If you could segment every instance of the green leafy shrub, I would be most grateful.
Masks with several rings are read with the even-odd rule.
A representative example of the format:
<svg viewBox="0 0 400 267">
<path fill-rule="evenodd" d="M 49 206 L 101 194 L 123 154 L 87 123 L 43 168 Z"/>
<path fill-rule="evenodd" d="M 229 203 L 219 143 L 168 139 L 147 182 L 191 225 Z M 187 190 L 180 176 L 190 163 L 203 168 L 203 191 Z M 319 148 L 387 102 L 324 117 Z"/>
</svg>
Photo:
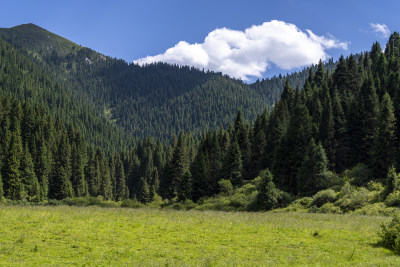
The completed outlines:
<svg viewBox="0 0 400 267">
<path fill-rule="evenodd" d="M 336 206 L 332 203 L 329 202 L 324 204 L 316 211 L 319 213 L 339 214 L 343 213 L 342 212 L 340 208 Z"/>
<path fill-rule="evenodd" d="M 382 246 L 392 250 L 396 252 L 396 254 L 400 254 L 400 217 L 399 213 L 396 213 L 390 223 L 381 225 L 381 231 L 378 235 L 382 238 L 379 242 Z"/>
<path fill-rule="evenodd" d="M 335 204 L 340 207 L 343 211 L 347 212 L 349 211 L 353 211 L 361 208 L 368 204 L 373 198 L 373 194 L 370 191 L 363 187 L 351 190 L 345 194 L 340 194 L 341 197 Z"/>
<path fill-rule="evenodd" d="M 225 195 L 231 195 L 233 192 L 233 187 L 231 181 L 227 179 L 222 179 L 218 181 L 218 184 L 220 188 L 221 193 Z"/>
<path fill-rule="evenodd" d="M 332 203 L 336 201 L 337 197 L 336 195 L 337 195 L 335 191 L 331 189 L 326 189 L 328 190 L 323 190 L 316 193 L 313 197 L 313 199 L 311 203 L 311 206 L 315 206 L 320 207 L 325 204 L 328 203 Z"/>
<path fill-rule="evenodd" d="M 373 171 L 367 167 L 364 163 L 361 163 L 348 170 L 346 170 L 344 174 L 350 178 L 351 178 L 351 183 L 358 186 L 365 186 L 373 177 Z"/>
<path fill-rule="evenodd" d="M 387 207 L 384 203 L 380 202 L 378 203 L 368 204 L 365 206 L 359 209 L 354 210 L 354 212 L 352 213 L 359 215 L 378 216 L 391 216 L 395 213 L 397 209 L 391 207 Z"/>
<path fill-rule="evenodd" d="M 144 207 L 144 204 L 143 204 L 135 199 L 126 199 L 121 202 L 121 207 L 130 208 L 139 208 Z"/>
<path fill-rule="evenodd" d="M 390 193 L 386 198 L 384 202 L 387 206 L 392 207 L 399 207 L 400 205 L 400 191 L 395 191 L 391 193 Z"/>
</svg>

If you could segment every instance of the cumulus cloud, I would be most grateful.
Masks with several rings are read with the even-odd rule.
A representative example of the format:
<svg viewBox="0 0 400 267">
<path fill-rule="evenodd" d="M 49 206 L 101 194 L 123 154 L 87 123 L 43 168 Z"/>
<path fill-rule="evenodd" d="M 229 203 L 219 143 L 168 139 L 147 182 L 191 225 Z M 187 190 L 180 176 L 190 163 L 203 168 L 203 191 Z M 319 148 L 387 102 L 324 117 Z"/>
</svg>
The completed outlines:
<svg viewBox="0 0 400 267">
<path fill-rule="evenodd" d="M 378 24 L 370 23 L 370 26 L 373 31 L 377 34 L 384 38 L 386 38 L 390 36 L 390 30 L 387 25 L 383 24 Z"/>
<path fill-rule="evenodd" d="M 192 44 L 182 41 L 177 44 L 173 47 L 168 49 L 162 54 L 147 57 L 136 60 L 133 62 L 142 65 L 158 62 L 164 62 L 181 65 L 187 65 L 220 72 L 236 78 L 247 80 L 251 77 L 261 77 L 263 72 L 273 64 L 282 69 L 287 70 L 317 63 L 320 59 L 325 60 L 328 56 L 326 52 L 327 49 L 337 48 L 347 50 L 349 43 L 339 41 L 331 35 L 326 36 L 319 36 L 315 34 L 310 30 L 302 31 L 296 25 L 280 21 L 275 20 L 259 25 L 255 25 L 242 31 L 235 30 L 224 28 L 217 29 L 209 33 L 203 43 L 199 43 Z"/>
</svg>

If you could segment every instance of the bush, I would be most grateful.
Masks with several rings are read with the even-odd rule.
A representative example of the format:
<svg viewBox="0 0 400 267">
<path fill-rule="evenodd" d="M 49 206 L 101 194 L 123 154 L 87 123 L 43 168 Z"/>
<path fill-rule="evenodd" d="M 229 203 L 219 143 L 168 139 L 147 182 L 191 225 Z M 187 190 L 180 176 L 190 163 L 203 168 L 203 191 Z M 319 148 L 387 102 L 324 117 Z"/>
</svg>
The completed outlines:
<svg viewBox="0 0 400 267">
<path fill-rule="evenodd" d="M 381 231 L 378 235 L 382 238 L 379 242 L 382 246 L 392 250 L 395 251 L 396 254 L 400 254 L 400 218 L 399 213 L 396 213 L 390 223 L 381 225 Z"/>
<path fill-rule="evenodd" d="M 121 207 L 130 208 L 139 208 L 144 207 L 144 205 L 135 199 L 126 199 L 121 202 Z"/>
<path fill-rule="evenodd" d="M 298 204 L 305 208 L 309 207 L 311 204 L 313 200 L 313 198 L 309 197 L 303 197 L 303 198 L 295 200 L 291 205 L 294 204 Z"/>
<path fill-rule="evenodd" d="M 352 184 L 359 186 L 364 186 L 373 178 L 373 174 L 372 170 L 367 167 L 364 163 L 360 163 L 350 169 L 345 171 L 345 175 L 351 178 L 351 179 Z"/>
<path fill-rule="evenodd" d="M 116 202 L 108 201 L 104 201 L 102 197 L 100 196 L 98 197 L 86 197 L 72 198 L 68 198 L 58 201 L 62 204 L 68 205 L 71 206 L 91 206 L 110 207 L 118 207 L 118 205 Z"/>
<path fill-rule="evenodd" d="M 231 181 L 227 179 L 222 179 L 218 181 L 218 184 L 220 188 L 221 193 L 225 195 L 231 195 L 233 191 L 233 187 Z"/>
<path fill-rule="evenodd" d="M 336 202 L 336 205 L 340 207 L 343 211 L 347 212 L 349 211 L 353 211 L 361 208 L 368 204 L 374 197 L 373 193 L 372 193 L 365 188 L 361 187 L 362 188 L 354 189 L 348 192 L 340 199 Z"/>
<path fill-rule="evenodd" d="M 333 203 L 326 203 L 320 207 L 317 211 L 318 213 L 322 213 L 337 214 L 341 214 L 342 212 L 340 208 L 340 207 L 335 206 Z"/>
<path fill-rule="evenodd" d="M 337 195 L 335 191 L 330 189 L 326 190 L 323 190 L 316 193 L 313 197 L 313 201 L 311 202 L 311 206 L 315 206 L 320 207 L 325 204 L 327 203 L 331 203 L 335 202 L 337 198 L 336 195 Z"/>
<path fill-rule="evenodd" d="M 390 193 L 386 198 L 384 202 L 387 206 L 392 207 L 399 207 L 400 205 L 400 191 L 395 191 L 391 193 Z"/>
<path fill-rule="evenodd" d="M 396 211 L 396 209 L 394 208 L 387 207 L 385 204 L 380 202 L 380 203 L 367 204 L 367 205 L 359 209 L 357 209 L 352 213 L 359 215 L 379 216 L 392 216 Z"/>
</svg>

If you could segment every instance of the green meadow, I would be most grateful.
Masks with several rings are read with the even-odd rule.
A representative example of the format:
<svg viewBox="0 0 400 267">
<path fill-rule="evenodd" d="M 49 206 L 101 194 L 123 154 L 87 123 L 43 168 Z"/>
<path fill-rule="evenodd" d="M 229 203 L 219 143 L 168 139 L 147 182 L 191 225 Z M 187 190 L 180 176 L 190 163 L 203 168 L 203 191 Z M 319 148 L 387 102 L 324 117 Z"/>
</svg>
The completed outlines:
<svg viewBox="0 0 400 267">
<path fill-rule="evenodd" d="M 0 206 L 0 266 L 58 266 L 62 265 L 85 266 L 229 266 L 289 266 L 387 266 L 400 265 L 400 258 L 390 251 L 376 245 L 381 223 L 390 221 L 390 217 L 380 217 L 353 215 L 318 214 L 296 213 L 264 213 L 168 210 L 86 207 L 50 206 L 42 207 Z"/>
</svg>

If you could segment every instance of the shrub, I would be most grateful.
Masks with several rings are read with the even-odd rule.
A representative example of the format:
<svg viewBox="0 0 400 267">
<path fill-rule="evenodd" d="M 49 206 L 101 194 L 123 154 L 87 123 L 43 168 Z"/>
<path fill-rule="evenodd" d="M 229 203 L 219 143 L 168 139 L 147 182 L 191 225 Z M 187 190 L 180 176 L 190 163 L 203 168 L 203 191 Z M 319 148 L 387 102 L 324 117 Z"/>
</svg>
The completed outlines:
<svg viewBox="0 0 400 267">
<path fill-rule="evenodd" d="M 301 206 L 306 208 L 310 206 L 313 200 L 313 198 L 309 197 L 303 197 L 303 198 L 295 200 L 292 204 L 297 204 L 301 205 Z"/>
<path fill-rule="evenodd" d="M 400 254 L 400 217 L 399 213 L 396 213 L 390 223 L 381 225 L 381 231 L 378 235 L 382 238 L 379 242 L 382 246 L 392 250 L 396 252 L 396 254 Z"/>
<path fill-rule="evenodd" d="M 144 207 L 144 205 L 135 199 L 126 199 L 121 202 L 121 207 L 130 208 L 139 208 Z"/>
<path fill-rule="evenodd" d="M 359 186 L 364 186 L 373 178 L 373 174 L 372 170 L 367 167 L 364 163 L 361 163 L 348 170 L 346 170 L 344 174 L 352 179 L 352 184 Z"/>
<path fill-rule="evenodd" d="M 335 201 L 336 201 L 337 197 L 336 196 L 336 192 L 333 190 L 329 189 L 327 190 L 323 190 L 318 192 L 313 196 L 313 200 L 311 204 L 313 206 L 315 206 L 320 207 L 326 203 L 331 203 Z"/>
<path fill-rule="evenodd" d="M 231 195 L 233 191 L 233 187 L 231 181 L 227 179 L 222 179 L 218 182 L 220 189 L 221 193 L 225 195 Z"/>
<path fill-rule="evenodd" d="M 317 211 L 319 213 L 325 213 L 334 214 L 338 214 L 342 213 L 341 209 L 333 204 L 334 203 L 326 203 L 320 207 Z"/>
<path fill-rule="evenodd" d="M 387 206 L 392 207 L 399 207 L 400 205 L 400 191 L 395 191 L 391 193 L 390 193 L 386 198 L 384 202 Z"/>
<path fill-rule="evenodd" d="M 360 215 L 379 216 L 389 216 L 393 215 L 396 211 L 396 209 L 395 208 L 387 207 L 384 203 L 380 202 L 378 203 L 368 204 L 365 206 L 359 209 L 354 210 L 354 214 Z"/>
<path fill-rule="evenodd" d="M 363 187 L 356 189 L 352 190 L 347 193 L 341 198 L 336 202 L 336 205 L 340 207 L 344 212 L 353 211 L 359 209 L 365 206 L 370 201 L 373 199 L 373 194 L 365 188 Z"/>
</svg>

